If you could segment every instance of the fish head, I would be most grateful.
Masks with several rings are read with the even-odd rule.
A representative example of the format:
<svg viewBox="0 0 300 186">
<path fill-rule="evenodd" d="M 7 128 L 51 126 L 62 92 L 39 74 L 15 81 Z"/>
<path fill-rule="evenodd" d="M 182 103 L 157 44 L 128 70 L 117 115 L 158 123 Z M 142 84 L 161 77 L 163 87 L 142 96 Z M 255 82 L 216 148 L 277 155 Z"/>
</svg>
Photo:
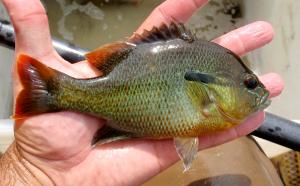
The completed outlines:
<svg viewBox="0 0 300 186">
<path fill-rule="evenodd" d="M 236 77 L 232 77 L 232 75 L 218 76 L 216 78 L 215 83 L 206 84 L 209 97 L 211 101 L 215 103 L 220 113 L 226 118 L 234 122 L 239 123 L 242 121 L 248 116 L 256 112 L 264 109 L 269 106 L 271 102 L 268 98 L 269 98 L 269 92 L 255 74 L 249 71 L 243 73 Z"/>
<path fill-rule="evenodd" d="M 205 92 L 204 100 L 207 100 L 202 103 L 212 103 L 215 107 L 218 113 L 222 115 L 224 119 L 234 124 L 238 124 L 242 121 L 248 116 L 256 112 L 265 108 L 270 104 L 270 100 L 268 100 L 269 94 L 264 85 L 261 83 L 256 75 L 250 71 L 246 71 L 243 73 L 232 73 L 228 72 L 212 73 L 205 73 L 197 71 L 190 71 L 185 74 L 185 80 L 193 81 L 199 83 Z"/>
</svg>

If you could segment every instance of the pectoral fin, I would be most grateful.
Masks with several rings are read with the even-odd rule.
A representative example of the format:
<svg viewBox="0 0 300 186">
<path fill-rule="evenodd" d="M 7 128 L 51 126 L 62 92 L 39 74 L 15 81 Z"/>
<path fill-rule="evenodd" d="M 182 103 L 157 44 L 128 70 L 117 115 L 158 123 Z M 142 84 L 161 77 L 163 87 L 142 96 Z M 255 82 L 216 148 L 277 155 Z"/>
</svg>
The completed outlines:
<svg viewBox="0 0 300 186">
<path fill-rule="evenodd" d="M 184 78 L 189 81 L 195 81 L 200 82 L 205 84 L 214 83 L 216 79 L 215 78 L 213 75 L 209 74 L 196 71 L 188 71 L 187 73 L 186 71 Z"/>
<path fill-rule="evenodd" d="M 193 70 L 189 70 L 191 71 L 187 71 L 184 76 L 185 80 L 190 81 L 198 82 L 206 85 L 213 84 L 215 85 L 230 86 L 232 85 L 232 78 L 230 74 L 228 73 L 213 73 L 215 74 L 209 73 L 201 72 Z"/>
<path fill-rule="evenodd" d="M 183 162 L 184 170 L 184 172 L 188 170 L 191 166 L 194 159 L 195 159 L 198 149 L 198 138 L 174 138 L 174 144 L 177 152 L 180 158 Z"/>
</svg>

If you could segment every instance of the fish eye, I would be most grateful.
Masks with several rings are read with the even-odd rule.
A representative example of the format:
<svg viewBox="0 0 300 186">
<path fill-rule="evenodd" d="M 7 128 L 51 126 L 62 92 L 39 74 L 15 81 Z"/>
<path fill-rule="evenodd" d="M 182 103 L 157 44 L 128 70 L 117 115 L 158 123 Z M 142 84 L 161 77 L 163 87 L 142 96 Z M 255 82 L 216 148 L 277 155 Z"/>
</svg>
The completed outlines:
<svg viewBox="0 0 300 186">
<path fill-rule="evenodd" d="M 258 79 L 253 75 L 248 75 L 245 77 L 244 84 L 248 89 L 255 89 L 258 85 Z"/>
</svg>

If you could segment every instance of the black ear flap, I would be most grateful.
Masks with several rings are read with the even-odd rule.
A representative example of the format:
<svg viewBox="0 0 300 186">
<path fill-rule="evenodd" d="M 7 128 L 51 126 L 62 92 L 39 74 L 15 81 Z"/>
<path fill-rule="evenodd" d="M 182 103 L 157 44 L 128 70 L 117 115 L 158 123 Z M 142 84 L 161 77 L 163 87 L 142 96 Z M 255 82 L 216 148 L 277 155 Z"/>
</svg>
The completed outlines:
<svg viewBox="0 0 300 186">
<path fill-rule="evenodd" d="M 189 81 L 195 81 L 207 84 L 210 83 L 214 83 L 215 81 L 215 77 L 213 77 L 213 76 L 206 73 L 204 73 L 196 71 L 188 71 L 187 73 L 186 71 L 184 78 Z"/>
</svg>

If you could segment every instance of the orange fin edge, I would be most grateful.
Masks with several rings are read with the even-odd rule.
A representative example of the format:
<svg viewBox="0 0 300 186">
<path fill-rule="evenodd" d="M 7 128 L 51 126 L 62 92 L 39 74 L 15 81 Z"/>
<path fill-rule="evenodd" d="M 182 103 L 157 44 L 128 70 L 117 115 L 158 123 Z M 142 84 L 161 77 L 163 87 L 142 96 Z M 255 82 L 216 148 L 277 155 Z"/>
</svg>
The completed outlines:
<svg viewBox="0 0 300 186">
<path fill-rule="evenodd" d="M 51 103 L 52 98 L 51 94 L 51 90 L 55 86 L 51 86 L 52 83 L 54 83 L 54 77 L 58 75 L 59 72 L 46 66 L 37 60 L 25 54 L 22 54 L 17 57 L 17 70 L 20 81 L 23 87 L 21 91 L 17 96 L 14 114 L 11 118 L 18 119 L 22 119 L 34 115 L 47 112 L 54 110 L 49 103 Z"/>
</svg>

